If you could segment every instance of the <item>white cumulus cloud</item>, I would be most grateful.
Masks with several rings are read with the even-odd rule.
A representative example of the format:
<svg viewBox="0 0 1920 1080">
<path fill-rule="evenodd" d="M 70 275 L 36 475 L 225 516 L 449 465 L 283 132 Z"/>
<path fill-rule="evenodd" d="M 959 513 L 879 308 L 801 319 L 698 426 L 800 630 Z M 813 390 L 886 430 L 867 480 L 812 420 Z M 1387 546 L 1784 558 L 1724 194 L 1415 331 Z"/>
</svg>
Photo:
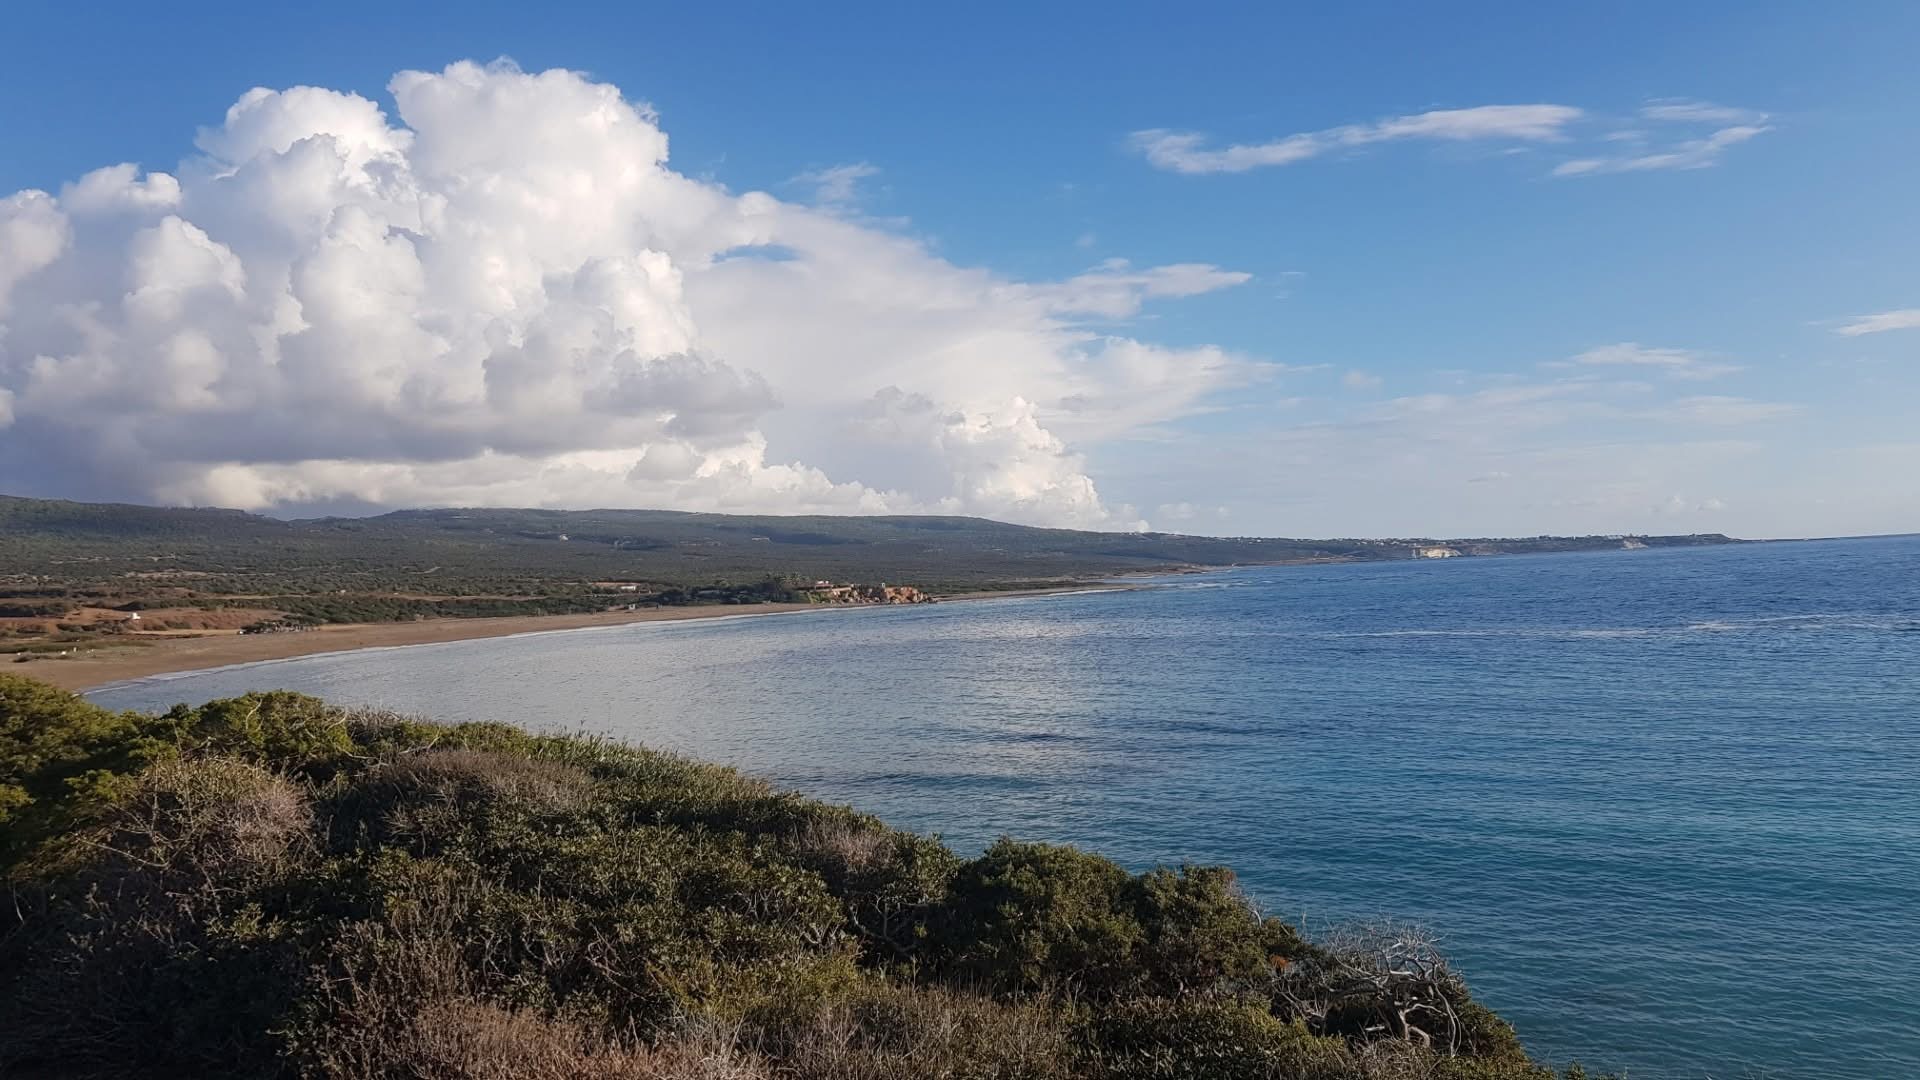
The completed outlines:
<svg viewBox="0 0 1920 1080">
<path fill-rule="evenodd" d="M 52 198 L 40 191 L 22 191 L 0 202 L 0 317 L 6 314 L 11 291 L 17 283 L 43 269 L 59 258 L 70 242 L 69 223 Z"/>
<path fill-rule="evenodd" d="M 1139 526 L 1131 510 L 1104 503 L 1088 471 L 1083 447 L 1205 410 L 1215 391 L 1264 376 L 1267 366 L 1213 347 L 1164 348 L 1114 330 L 1148 303 L 1236 286 L 1248 276 L 1199 263 L 1142 268 L 1114 260 L 1062 281 L 1022 282 L 944 261 L 915 239 L 834 213 L 871 167 L 853 165 L 814 174 L 820 209 L 687 177 L 668 167 L 668 139 L 653 111 L 580 74 L 467 63 L 392 79 L 393 114 L 359 95 L 315 87 L 247 91 L 171 173 L 110 164 L 59 188 L 0 198 L 0 491 L 269 507 L 486 504 L 659 506 L 765 511 L 982 513 L 1048 524 Z"/>
</svg>

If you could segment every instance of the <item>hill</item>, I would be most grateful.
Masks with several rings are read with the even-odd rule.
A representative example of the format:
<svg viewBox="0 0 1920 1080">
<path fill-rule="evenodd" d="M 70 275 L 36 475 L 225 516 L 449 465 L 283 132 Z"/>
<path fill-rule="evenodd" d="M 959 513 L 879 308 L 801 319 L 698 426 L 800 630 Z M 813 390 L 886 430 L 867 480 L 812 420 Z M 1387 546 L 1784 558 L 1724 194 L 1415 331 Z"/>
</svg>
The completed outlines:
<svg viewBox="0 0 1920 1080">
<path fill-rule="evenodd" d="M 194 575 L 206 578 L 203 591 L 246 590 L 248 578 L 328 582 L 452 595 L 477 583 L 639 581 L 682 585 L 778 576 L 907 582 L 935 588 L 1198 567 L 1411 558 L 1419 548 L 1450 548 L 1466 555 L 1619 548 L 1624 537 L 1539 537 L 1519 539 L 1339 539 L 1223 538 L 1162 533 L 1116 533 L 1028 527 L 969 517 L 907 516 L 865 517 L 732 515 L 651 510 L 450 509 L 401 511 L 374 517 L 285 521 L 236 511 L 76 503 L 0 496 L 0 573 L 66 582 L 100 582 L 133 575 Z M 1729 543 L 1729 537 L 1715 535 L 1634 537 L 1648 546 Z"/>
</svg>

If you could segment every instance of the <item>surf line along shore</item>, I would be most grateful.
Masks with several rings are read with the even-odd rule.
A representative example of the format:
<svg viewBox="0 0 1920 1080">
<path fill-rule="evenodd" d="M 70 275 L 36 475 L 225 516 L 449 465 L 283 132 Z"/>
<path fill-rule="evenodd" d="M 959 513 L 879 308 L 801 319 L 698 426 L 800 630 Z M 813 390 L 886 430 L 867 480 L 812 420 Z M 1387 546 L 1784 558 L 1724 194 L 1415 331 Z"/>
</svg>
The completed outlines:
<svg viewBox="0 0 1920 1080">
<path fill-rule="evenodd" d="M 14 667 L 15 671 L 69 690 L 87 691 L 122 682 L 162 675 L 324 654 L 632 624 L 761 615 L 858 610 L 882 605 L 826 605 L 806 603 L 762 603 L 641 609 L 558 615 L 431 619 L 391 623 L 326 624 L 301 633 L 247 634 L 213 632 L 192 636 L 156 637 L 136 645 L 100 647 L 71 657 L 40 657 Z M 1142 586 L 1090 583 L 1041 589 L 958 593 L 939 597 L 940 602 L 968 601 L 1126 590 Z"/>
</svg>

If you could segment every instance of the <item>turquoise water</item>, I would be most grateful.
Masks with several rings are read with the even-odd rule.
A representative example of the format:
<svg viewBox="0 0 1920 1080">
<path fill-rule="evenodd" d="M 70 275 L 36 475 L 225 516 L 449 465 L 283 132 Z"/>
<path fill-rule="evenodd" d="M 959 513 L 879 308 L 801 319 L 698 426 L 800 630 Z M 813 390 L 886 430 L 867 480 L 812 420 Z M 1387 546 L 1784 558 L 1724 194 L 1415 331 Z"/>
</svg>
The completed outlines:
<svg viewBox="0 0 1920 1080">
<path fill-rule="evenodd" d="M 327 656 L 129 684 L 94 695 L 112 706 L 155 706 L 273 686 L 449 717 L 606 732 L 727 762 L 975 849 L 1000 834 L 1088 845 L 1137 866 L 1186 858 L 1230 863 L 1265 907 L 1309 926 L 1383 914 L 1435 929 L 1485 1001 L 1513 1020 L 1535 1053 L 1659 1077 L 1920 1077 L 1920 537 L 1795 544 L 1252 570 L 1172 579 L 1154 590 L 626 627 Z"/>
</svg>

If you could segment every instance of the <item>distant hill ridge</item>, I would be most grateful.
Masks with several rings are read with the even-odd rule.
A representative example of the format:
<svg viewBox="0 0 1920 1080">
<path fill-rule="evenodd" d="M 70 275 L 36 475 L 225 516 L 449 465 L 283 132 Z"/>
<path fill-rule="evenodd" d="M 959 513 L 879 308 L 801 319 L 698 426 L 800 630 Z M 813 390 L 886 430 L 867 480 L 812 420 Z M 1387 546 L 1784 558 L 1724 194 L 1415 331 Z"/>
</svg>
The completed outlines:
<svg viewBox="0 0 1920 1080">
<path fill-rule="evenodd" d="M 403 510 L 370 517 L 281 520 L 236 510 L 87 503 L 0 496 L 0 573 L 69 575 L 83 562 L 96 574 L 163 568 L 212 573 L 332 564 L 408 573 L 508 573 L 535 577 L 642 578 L 675 583 L 788 573 L 822 577 L 943 584 L 1082 576 L 1147 570 L 1413 558 L 1431 548 L 1475 555 L 1738 543 L 1722 534 L 1499 538 L 1268 538 L 1108 532 L 1033 527 L 959 516 L 738 515 L 660 510 L 463 508 Z"/>
</svg>

